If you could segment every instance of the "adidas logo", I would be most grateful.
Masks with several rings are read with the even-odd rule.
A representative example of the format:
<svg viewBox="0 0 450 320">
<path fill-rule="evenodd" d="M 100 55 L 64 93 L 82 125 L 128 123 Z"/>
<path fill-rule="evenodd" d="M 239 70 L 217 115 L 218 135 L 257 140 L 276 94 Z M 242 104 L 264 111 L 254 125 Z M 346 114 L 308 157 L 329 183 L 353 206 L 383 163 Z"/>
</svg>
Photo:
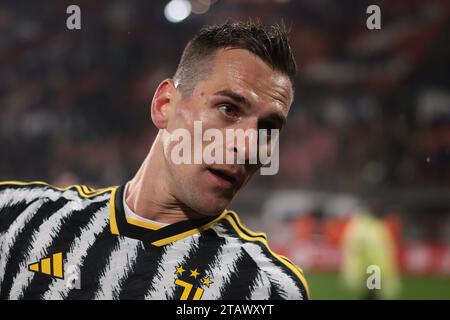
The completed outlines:
<svg viewBox="0 0 450 320">
<path fill-rule="evenodd" d="M 32 263 L 28 265 L 28 270 L 37 273 L 45 274 L 57 278 L 64 279 L 63 268 L 63 259 L 62 252 L 59 252 L 47 257 L 41 259 L 37 262 Z"/>
</svg>

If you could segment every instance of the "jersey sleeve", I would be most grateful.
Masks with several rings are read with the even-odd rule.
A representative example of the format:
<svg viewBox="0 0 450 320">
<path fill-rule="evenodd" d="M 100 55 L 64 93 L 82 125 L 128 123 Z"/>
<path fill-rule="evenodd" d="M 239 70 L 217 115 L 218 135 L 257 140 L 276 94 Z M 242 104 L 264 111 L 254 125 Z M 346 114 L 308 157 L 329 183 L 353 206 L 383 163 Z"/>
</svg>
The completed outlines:
<svg viewBox="0 0 450 320">
<path fill-rule="evenodd" d="M 22 213 L 29 213 L 30 217 L 35 210 L 39 208 L 40 204 L 46 201 L 47 198 L 54 193 L 54 198 L 58 195 L 52 191 L 53 187 L 44 182 L 30 182 L 8 181 L 0 181 L 0 235 L 8 230 L 13 223 L 19 224 Z M 27 221 L 23 221 L 24 224 Z"/>
<path fill-rule="evenodd" d="M 0 234 L 6 232 L 19 215 L 25 210 L 34 199 L 31 196 L 31 190 L 29 190 L 25 184 L 10 182 L 0 182 Z"/>
</svg>

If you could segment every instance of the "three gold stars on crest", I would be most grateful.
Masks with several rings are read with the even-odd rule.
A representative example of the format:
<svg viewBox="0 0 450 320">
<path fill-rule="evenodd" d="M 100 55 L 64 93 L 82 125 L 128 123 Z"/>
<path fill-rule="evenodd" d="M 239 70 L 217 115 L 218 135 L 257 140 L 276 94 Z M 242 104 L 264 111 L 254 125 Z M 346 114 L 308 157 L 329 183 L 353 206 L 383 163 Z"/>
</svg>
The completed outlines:
<svg viewBox="0 0 450 320">
<path fill-rule="evenodd" d="M 202 284 L 206 285 L 207 287 L 211 287 L 210 286 L 213 282 L 209 276 L 202 278 Z M 189 277 L 192 277 L 196 279 L 200 274 L 198 271 L 197 267 L 196 269 L 189 269 L 190 273 Z M 182 275 L 186 270 L 180 265 L 181 266 L 177 266 L 176 269 L 175 274 L 177 274 Z"/>
</svg>

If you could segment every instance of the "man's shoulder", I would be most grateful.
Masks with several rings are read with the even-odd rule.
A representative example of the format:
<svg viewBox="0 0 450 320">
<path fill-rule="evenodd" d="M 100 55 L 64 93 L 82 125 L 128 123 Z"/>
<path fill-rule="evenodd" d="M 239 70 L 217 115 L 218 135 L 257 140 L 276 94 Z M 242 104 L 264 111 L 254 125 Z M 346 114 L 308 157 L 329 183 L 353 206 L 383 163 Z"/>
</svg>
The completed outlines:
<svg viewBox="0 0 450 320">
<path fill-rule="evenodd" d="M 39 181 L 31 182 L 9 181 L 0 182 L 0 216 L 1 226 L 0 231 L 4 231 L 15 221 L 24 223 L 33 217 L 37 218 L 40 214 L 47 218 L 51 215 L 57 215 L 69 211 L 73 212 L 82 211 L 82 209 L 92 207 L 92 209 L 106 206 L 115 187 L 113 187 L 95 190 L 84 185 L 74 185 L 63 188 L 56 187 L 44 182 Z"/>
<path fill-rule="evenodd" d="M 309 289 L 302 269 L 286 257 L 278 254 L 270 248 L 267 236 L 264 232 L 256 232 L 246 227 L 241 221 L 237 213 L 228 209 L 223 224 L 221 224 L 227 232 L 221 234 L 229 237 L 234 238 L 245 254 L 249 255 L 256 265 L 264 274 L 272 285 L 272 287 L 276 287 L 280 289 L 284 298 L 297 299 L 309 299 Z"/>
<path fill-rule="evenodd" d="M 27 268 L 32 265 L 40 272 L 48 275 L 53 274 L 54 263 L 44 273 L 42 261 L 52 261 L 56 263 L 53 257 L 58 254 L 70 265 L 78 261 L 78 251 L 86 255 L 87 250 L 95 241 L 101 232 L 108 234 L 109 226 L 111 190 L 107 189 L 97 190 L 89 189 L 85 186 L 77 185 L 59 188 L 43 182 L 14 182 L 0 182 L 0 244 L 1 248 L 0 281 L 2 288 L 1 299 L 21 299 L 27 297 L 38 297 L 35 293 L 54 285 L 47 281 L 36 280 L 34 270 Z"/>
<path fill-rule="evenodd" d="M 11 202 L 34 201 L 38 199 L 56 200 L 61 197 L 69 200 L 84 199 L 95 199 L 97 196 L 111 193 L 116 187 L 109 187 L 100 189 L 96 189 L 80 184 L 71 185 L 66 187 L 58 187 L 42 181 L 25 182 L 19 181 L 0 181 L 0 206 L 6 204 L 6 202 Z"/>
</svg>

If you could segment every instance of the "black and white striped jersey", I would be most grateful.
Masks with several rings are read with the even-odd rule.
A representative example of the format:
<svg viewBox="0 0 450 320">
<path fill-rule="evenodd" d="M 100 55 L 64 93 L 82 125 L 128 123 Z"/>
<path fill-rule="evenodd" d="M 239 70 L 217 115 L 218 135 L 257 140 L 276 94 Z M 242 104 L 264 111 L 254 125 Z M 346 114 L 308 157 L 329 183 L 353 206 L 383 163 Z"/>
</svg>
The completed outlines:
<svg viewBox="0 0 450 320">
<path fill-rule="evenodd" d="M 236 213 L 227 210 L 215 216 L 185 221 L 163 226 L 130 219 L 124 214 L 123 201 L 124 186 L 95 190 L 79 185 L 61 189 L 39 182 L 30 183 L 6 182 L 0 184 L 0 299 L 161 299 L 165 300 L 232 299 L 309 299 L 308 289 L 302 271 L 286 258 L 276 254 L 269 248 L 265 234 L 248 230 L 241 223 Z"/>
</svg>

